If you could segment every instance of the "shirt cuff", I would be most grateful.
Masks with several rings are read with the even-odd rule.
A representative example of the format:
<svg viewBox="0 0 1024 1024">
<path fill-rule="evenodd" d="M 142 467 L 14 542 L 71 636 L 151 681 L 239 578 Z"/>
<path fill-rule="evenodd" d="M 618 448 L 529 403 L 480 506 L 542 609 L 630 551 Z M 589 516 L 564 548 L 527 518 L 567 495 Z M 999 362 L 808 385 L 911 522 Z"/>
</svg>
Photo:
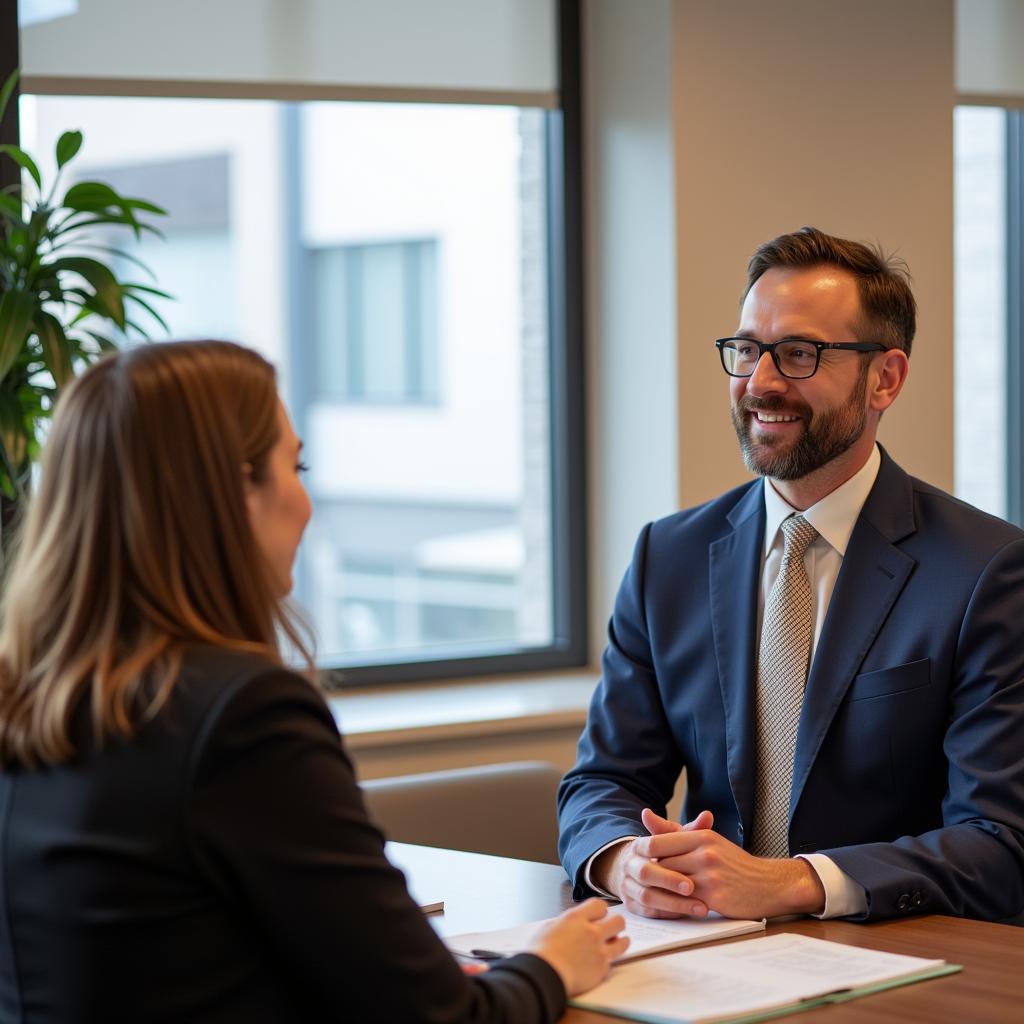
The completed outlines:
<svg viewBox="0 0 1024 1024">
<path fill-rule="evenodd" d="M 822 913 L 810 915 L 819 919 L 825 919 L 866 913 L 867 907 L 867 899 L 865 889 L 841 870 L 832 859 L 823 854 L 800 854 L 796 857 L 807 861 L 814 870 L 822 884 L 825 894 L 825 906 Z"/>
<path fill-rule="evenodd" d="M 584 879 L 586 886 L 596 893 L 606 898 L 616 900 L 620 898 L 593 883 L 591 875 L 591 870 L 594 863 L 599 856 L 607 850 L 614 846 L 619 845 L 625 842 L 630 842 L 638 836 L 624 836 L 611 841 L 603 846 L 592 855 L 585 864 Z"/>
</svg>

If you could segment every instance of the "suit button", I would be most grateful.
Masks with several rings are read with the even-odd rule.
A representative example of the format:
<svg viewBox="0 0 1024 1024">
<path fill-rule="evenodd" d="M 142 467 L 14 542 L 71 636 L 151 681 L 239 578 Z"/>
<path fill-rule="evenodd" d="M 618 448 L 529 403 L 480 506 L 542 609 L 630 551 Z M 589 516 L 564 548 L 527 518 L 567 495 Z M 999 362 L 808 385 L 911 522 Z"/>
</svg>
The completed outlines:
<svg viewBox="0 0 1024 1024">
<path fill-rule="evenodd" d="M 923 894 L 919 891 L 914 891 L 912 898 L 912 905 L 916 908 L 922 906 L 924 902 Z"/>
<path fill-rule="evenodd" d="M 905 912 L 911 907 L 911 898 L 909 894 L 904 893 L 899 896 L 897 906 L 898 911 Z"/>
</svg>

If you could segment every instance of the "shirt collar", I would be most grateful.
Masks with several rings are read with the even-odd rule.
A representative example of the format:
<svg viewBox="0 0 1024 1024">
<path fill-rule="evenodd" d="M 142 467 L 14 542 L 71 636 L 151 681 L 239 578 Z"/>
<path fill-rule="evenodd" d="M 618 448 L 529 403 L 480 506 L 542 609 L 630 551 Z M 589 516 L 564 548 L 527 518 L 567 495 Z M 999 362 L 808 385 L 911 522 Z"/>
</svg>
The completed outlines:
<svg viewBox="0 0 1024 1024">
<path fill-rule="evenodd" d="M 857 519 L 877 477 L 881 462 L 880 450 L 875 443 L 868 459 L 858 472 L 843 484 L 801 513 L 825 540 L 843 557 Z M 770 551 L 783 522 L 790 514 L 798 513 L 776 490 L 768 478 L 763 489 L 766 515 L 764 541 L 764 555 Z"/>
</svg>

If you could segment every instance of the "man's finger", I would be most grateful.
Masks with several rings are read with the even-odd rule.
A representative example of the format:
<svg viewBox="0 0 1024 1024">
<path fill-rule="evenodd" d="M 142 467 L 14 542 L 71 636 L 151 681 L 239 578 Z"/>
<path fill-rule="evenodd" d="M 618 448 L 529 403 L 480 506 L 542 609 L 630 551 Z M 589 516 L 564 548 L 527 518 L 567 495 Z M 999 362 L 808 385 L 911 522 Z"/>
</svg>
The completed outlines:
<svg viewBox="0 0 1024 1024">
<path fill-rule="evenodd" d="M 649 808 L 643 808 L 641 816 L 642 822 L 651 835 L 664 834 L 674 832 L 704 830 L 713 828 L 714 819 L 711 811 L 703 810 L 690 822 L 681 824 L 659 815 Z"/>
<path fill-rule="evenodd" d="M 634 840 L 632 851 L 635 856 L 646 858 L 659 858 L 676 856 L 689 853 L 707 842 L 708 832 L 704 830 L 686 830 L 641 837 Z"/>
<path fill-rule="evenodd" d="M 624 880 L 622 893 L 624 904 L 629 911 L 649 917 L 703 917 L 707 915 L 707 907 L 702 901 L 685 897 L 664 889 L 645 886 L 633 879 L 628 878 Z"/>
<path fill-rule="evenodd" d="M 687 876 L 663 866 L 656 861 L 646 858 L 633 858 L 626 864 L 625 877 L 647 888 L 657 888 L 673 893 L 688 895 L 693 892 L 694 882 Z"/>
<path fill-rule="evenodd" d="M 642 809 L 641 819 L 643 824 L 651 835 L 655 835 L 681 831 L 685 827 L 676 822 L 659 815 L 649 808 Z"/>
<path fill-rule="evenodd" d="M 712 812 L 708 810 L 702 810 L 692 821 L 683 826 L 683 830 L 687 831 L 706 830 L 713 829 L 714 817 Z"/>
</svg>

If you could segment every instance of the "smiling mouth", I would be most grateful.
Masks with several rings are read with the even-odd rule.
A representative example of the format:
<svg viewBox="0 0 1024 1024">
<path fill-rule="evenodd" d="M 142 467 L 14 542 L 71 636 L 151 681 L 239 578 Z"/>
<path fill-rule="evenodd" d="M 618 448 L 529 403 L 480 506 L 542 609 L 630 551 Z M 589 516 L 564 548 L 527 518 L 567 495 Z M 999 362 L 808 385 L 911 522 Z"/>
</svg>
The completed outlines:
<svg viewBox="0 0 1024 1024">
<path fill-rule="evenodd" d="M 759 410 L 753 410 L 753 415 L 759 423 L 783 423 L 796 422 L 801 418 L 797 415 L 780 413 L 772 413 Z"/>
</svg>

